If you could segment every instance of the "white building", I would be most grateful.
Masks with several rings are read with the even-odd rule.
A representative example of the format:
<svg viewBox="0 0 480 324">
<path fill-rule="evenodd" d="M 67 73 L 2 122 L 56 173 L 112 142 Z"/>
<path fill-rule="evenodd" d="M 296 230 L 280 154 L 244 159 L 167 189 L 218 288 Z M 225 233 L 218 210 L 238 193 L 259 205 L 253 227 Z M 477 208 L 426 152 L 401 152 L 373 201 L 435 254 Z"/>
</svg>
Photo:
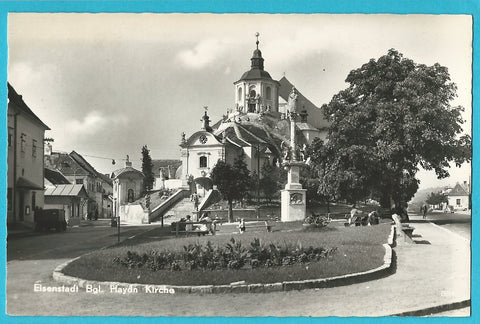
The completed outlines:
<svg viewBox="0 0 480 324">
<path fill-rule="evenodd" d="M 257 37 L 256 48 L 253 52 L 250 69 L 243 74 L 238 81 L 234 81 L 234 104 L 232 109 L 228 109 L 223 118 L 212 125 L 206 110 L 202 120 L 202 125 L 200 130 L 187 137 L 183 134 L 181 144 L 181 178 L 184 188 L 189 179 L 195 181 L 196 189 L 209 189 L 212 181 L 208 181 L 212 170 L 218 160 L 222 160 L 230 164 L 237 158 L 243 155 L 248 168 L 252 173 L 261 174 L 261 169 L 265 163 L 278 163 L 282 158 L 282 148 L 288 145 L 290 137 L 290 123 L 287 118 L 289 112 L 286 103 L 293 86 L 284 76 L 280 81 L 274 80 L 264 68 L 264 60 L 258 47 L 259 43 Z M 321 109 L 317 107 L 297 90 L 298 94 L 297 102 L 299 117 L 296 127 L 299 149 L 305 144 L 310 144 L 315 137 L 326 138 L 329 123 L 325 118 Z"/>
<path fill-rule="evenodd" d="M 36 116 L 10 84 L 8 84 L 8 109 L 7 113 L 8 131 L 8 152 L 7 163 L 8 167 L 7 180 L 7 224 L 12 225 L 23 224 L 29 226 L 33 226 L 35 210 L 44 206 L 44 170 L 43 147 L 45 131 L 51 129 Z"/>
</svg>

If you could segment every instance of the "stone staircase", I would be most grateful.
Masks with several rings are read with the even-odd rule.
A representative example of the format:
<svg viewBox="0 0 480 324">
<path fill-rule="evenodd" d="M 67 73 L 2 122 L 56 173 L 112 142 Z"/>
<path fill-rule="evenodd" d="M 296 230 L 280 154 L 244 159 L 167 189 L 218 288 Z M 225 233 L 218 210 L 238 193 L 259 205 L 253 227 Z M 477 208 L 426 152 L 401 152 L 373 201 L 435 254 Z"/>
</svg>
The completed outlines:
<svg viewBox="0 0 480 324">
<path fill-rule="evenodd" d="M 167 224 L 178 221 L 182 218 L 186 218 L 186 215 L 191 215 L 193 219 L 194 211 L 194 203 L 189 199 L 191 198 L 187 197 L 181 200 L 165 213 L 164 218 L 164 223 Z"/>
</svg>

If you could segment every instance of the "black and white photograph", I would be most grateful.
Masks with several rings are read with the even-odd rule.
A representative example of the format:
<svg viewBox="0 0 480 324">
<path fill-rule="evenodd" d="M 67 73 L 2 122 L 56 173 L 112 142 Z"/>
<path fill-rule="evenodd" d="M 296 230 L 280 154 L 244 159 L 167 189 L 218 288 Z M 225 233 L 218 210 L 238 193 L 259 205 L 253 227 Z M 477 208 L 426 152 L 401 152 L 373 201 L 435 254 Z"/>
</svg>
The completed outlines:
<svg viewBox="0 0 480 324">
<path fill-rule="evenodd" d="M 8 80 L 6 212 L 7 236 L 5 313 L 12 316 L 233 317 L 372 317 L 395 316 L 434 317 L 471 317 L 472 130 L 472 16 L 465 14 L 401 14 L 135 13 L 9 12 L 7 18 Z"/>
</svg>

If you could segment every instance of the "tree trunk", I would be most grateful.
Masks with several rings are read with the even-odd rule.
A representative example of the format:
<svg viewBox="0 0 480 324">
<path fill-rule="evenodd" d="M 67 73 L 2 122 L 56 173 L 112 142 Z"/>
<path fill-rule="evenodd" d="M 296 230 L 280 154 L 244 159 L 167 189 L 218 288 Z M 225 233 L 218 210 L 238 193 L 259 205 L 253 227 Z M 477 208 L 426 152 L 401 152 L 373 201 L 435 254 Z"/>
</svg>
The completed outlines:
<svg viewBox="0 0 480 324">
<path fill-rule="evenodd" d="M 233 222 L 233 200 L 228 200 L 228 222 L 231 223 Z"/>
</svg>

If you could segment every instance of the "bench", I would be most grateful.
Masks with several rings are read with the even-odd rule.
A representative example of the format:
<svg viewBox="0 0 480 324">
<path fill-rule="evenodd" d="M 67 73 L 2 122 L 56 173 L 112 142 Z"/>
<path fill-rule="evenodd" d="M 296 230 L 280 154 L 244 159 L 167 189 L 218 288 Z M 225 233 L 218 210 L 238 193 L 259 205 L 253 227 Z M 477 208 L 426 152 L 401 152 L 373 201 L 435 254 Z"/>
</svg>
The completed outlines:
<svg viewBox="0 0 480 324">
<path fill-rule="evenodd" d="M 255 223 L 260 223 L 258 224 L 251 224 L 245 223 L 245 231 L 247 231 L 250 227 L 250 229 L 255 228 L 266 228 L 264 229 L 268 232 L 271 232 L 274 225 L 268 223 L 268 220 L 256 220 Z"/>
<path fill-rule="evenodd" d="M 205 235 L 211 232 L 214 236 L 217 230 L 216 227 L 216 222 L 214 221 L 209 222 L 201 221 L 193 222 L 195 221 L 183 221 L 181 222 L 175 222 L 174 230 L 173 227 L 171 231 L 173 234 L 174 232 L 177 238 L 179 233 L 185 233 L 185 236 L 188 236 L 190 234 Z M 207 225 L 207 228 L 209 228 L 212 230 L 200 230 L 195 228 L 194 225 Z M 192 230 L 187 230 L 187 225 L 192 225 Z"/>
<path fill-rule="evenodd" d="M 413 232 L 415 228 L 410 226 L 409 224 L 405 224 L 401 223 L 399 216 L 397 214 L 393 214 L 392 217 L 393 220 L 396 227 L 401 229 L 404 234 L 410 238 L 412 237 L 413 233 Z"/>
</svg>

